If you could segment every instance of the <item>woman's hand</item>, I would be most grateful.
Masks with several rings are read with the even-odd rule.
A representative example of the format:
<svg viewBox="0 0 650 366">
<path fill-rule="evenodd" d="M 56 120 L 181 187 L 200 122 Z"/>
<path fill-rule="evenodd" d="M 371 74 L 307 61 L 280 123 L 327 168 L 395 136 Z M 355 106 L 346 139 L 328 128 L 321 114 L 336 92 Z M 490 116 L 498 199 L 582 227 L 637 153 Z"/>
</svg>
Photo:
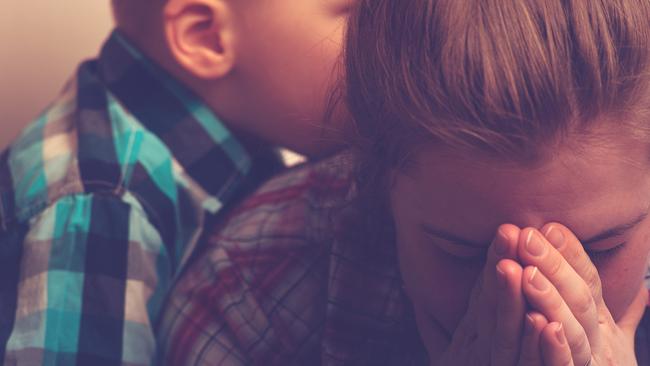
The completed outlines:
<svg viewBox="0 0 650 366">
<path fill-rule="evenodd" d="M 487 261 L 482 273 L 473 290 L 468 310 L 453 335 L 451 343 L 440 357 L 436 357 L 436 350 L 429 349 L 432 365 L 481 366 L 493 365 L 514 366 L 518 365 L 520 350 L 522 343 L 521 337 L 525 316 L 525 303 L 522 291 L 522 268 L 515 260 L 520 229 L 512 225 L 501 225 L 488 252 Z M 426 316 L 416 310 L 419 325 L 423 323 L 421 318 Z M 536 330 L 538 337 L 541 329 Z M 426 331 L 420 327 L 421 332 Z"/>
<path fill-rule="evenodd" d="M 529 304 L 542 314 L 548 321 L 541 334 L 540 344 L 544 366 L 558 366 L 573 365 L 577 366 L 632 365 L 637 364 L 634 352 L 634 336 L 647 302 L 648 291 L 644 288 L 639 289 L 639 293 L 622 317 L 616 323 L 603 300 L 601 283 L 597 270 L 584 250 L 582 245 L 570 230 L 559 224 L 551 224 L 542 229 L 546 235 L 542 235 L 539 231 L 529 228 L 522 230 L 518 247 L 519 259 L 525 267 L 522 279 L 522 289 Z"/>
</svg>

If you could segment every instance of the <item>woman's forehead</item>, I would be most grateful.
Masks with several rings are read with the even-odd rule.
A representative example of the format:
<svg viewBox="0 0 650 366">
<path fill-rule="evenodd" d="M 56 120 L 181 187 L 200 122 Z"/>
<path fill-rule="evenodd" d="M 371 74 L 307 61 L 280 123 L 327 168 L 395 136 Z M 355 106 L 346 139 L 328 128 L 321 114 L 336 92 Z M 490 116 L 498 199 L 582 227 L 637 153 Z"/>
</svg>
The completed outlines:
<svg viewBox="0 0 650 366">
<path fill-rule="evenodd" d="M 647 210 L 650 199 L 650 178 L 645 147 L 621 144 L 627 148 L 583 148 L 578 157 L 568 149 L 543 164 L 532 169 L 507 163 L 483 160 L 477 157 L 442 154 L 434 149 L 421 151 L 416 164 L 409 174 L 398 174 L 392 194 L 394 198 L 409 200 L 412 214 L 437 225 L 462 230 L 461 225 L 473 226 L 479 231 L 490 231 L 503 222 L 509 222 L 522 226 L 540 227 L 548 221 L 560 221 L 587 235 L 601 227 L 621 224 L 617 221 L 632 220 Z"/>
</svg>

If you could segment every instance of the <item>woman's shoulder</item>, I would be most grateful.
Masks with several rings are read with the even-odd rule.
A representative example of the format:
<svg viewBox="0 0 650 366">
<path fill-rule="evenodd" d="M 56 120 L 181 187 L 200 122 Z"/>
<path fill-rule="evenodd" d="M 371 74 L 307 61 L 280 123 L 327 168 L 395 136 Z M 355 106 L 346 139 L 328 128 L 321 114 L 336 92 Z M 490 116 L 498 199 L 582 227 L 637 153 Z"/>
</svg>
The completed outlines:
<svg viewBox="0 0 650 366">
<path fill-rule="evenodd" d="M 209 240 L 217 243 L 223 247 L 235 242 L 240 249 L 241 243 L 262 240 L 269 246 L 278 241 L 282 241 L 285 246 L 290 239 L 294 239 L 298 246 L 321 240 L 333 234 L 334 217 L 338 211 L 343 209 L 350 203 L 352 194 L 354 162 L 350 154 L 343 153 L 321 161 L 308 163 L 290 169 L 266 182 L 230 213 L 224 223 L 215 229 Z"/>
<path fill-rule="evenodd" d="M 252 204 L 256 201 L 255 197 L 282 192 L 293 192 L 288 197 L 294 197 L 304 195 L 310 196 L 324 194 L 336 200 L 340 200 L 341 195 L 345 196 L 350 191 L 355 163 L 352 153 L 344 152 L 331 157 L 321 160 L 313 162 L 308 162 L 292 167 L 277 175 L 259 187 L 253 195 L 246 200 L 240 208 L 244 209 Z"/>
<path fill-rule="evenodd" d="M 346 154 L 292 168 L 264 184 L 238 207 L 233 210 L 221 226 L 212 228 L 200 253 L 177 283 L 169 298 L 162 328 L 171 330 L 165 341 L 172 354 L 187 354 L 186 350 L 200 345 L 187 341 L 187 334 L 215 334 L 209 339 L 206 357 L 213 359 L 245 359 L 249 363 L 273 365 L 294 364 L 297 358 L 318 355 L 319 337 L 326 314 L 329 256 L 334 236 L 332 215 L 346 204 L 352 181 L 352 162 Z M 192 338 L 198 342 L 204 338 Z M 298 364 L 314 363 L 306 361 Z"/>
</svg>

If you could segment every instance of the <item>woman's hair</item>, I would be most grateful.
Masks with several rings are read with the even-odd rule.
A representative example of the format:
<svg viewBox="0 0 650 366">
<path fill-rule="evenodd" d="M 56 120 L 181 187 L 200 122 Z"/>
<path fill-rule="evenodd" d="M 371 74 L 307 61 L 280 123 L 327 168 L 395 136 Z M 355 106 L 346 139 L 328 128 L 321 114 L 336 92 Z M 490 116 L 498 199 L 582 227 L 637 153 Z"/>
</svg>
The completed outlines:
<svg viewBox="0 0 650 366">
<path fill-rule="evenodd" d="M 587 133 L 592 126 L 605 121 L 633 126 L 636 131 L 650 128 L 642 124 L 648 106 L 648 68 L 650 64 L 650 2 L 645 0 L 361 0 L 349 26 L 346 51 L 346 97 L 357 126 L 361 151 L 376 161 L 398 164 L 405 159 L 414 147 L 431 142 L 521 162 L 535 160 L 544 155 L 543 146 L 551 146 L 567 136 L 573 138 Z"/>
<path fill-rule="evenodd" d="M 616 123 L 650 140 L 649 86 L 650 48 L 650 0 L 360 0 L 349 25 L 345 55 L 346 71 L 345 98 L 358 128 L 355 146 L 358 150 L 357 201 L 344 225 L 345 240 L 364 240 L 370 244 L 391 237 L 392 223 L 387 197 L 389 169 L 403 166 L 420 146 L 434 144 L 524 165 L 541 163 L 553 148 L 569 137 L 574 148 L 600 123 Z"/>
</svg>

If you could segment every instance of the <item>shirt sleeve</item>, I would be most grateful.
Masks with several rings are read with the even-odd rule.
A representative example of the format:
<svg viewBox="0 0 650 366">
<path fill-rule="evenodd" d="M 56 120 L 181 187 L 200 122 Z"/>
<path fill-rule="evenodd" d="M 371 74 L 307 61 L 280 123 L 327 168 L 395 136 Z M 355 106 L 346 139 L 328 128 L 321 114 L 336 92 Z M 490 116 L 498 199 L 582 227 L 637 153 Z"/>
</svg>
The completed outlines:
<svg viewBox="0 0 650 366">
<path fill-rule="evenodd" d="M 125 196 L 88 194 L 63 197 L 31 220 L 23 241 L 14 322 L 8 326 L 9 336 L 6 343 L 4 365 L 150 365 L 155 353 L 155 341 L 152 329 L 172 274 L 168 255 L 159 235 L 136 200 Z"/>
<path fill-rule="evenodd" d="M 320 337 L 325 323 L 329 266 L 328 242 L 315 239 L 317 235 L 312 230 L 313 214 L 306 215 L 305 206 L 314 202 L 301 196 L 259 193 L 249 198 L 251 204 L 230 217 L 225 226 L 214 227 L 213 235 L 206 238 L 199 254 L 170 291 L 160 323 L 158 338 L 164 357 L 163 364 L 171 366 L 306 365 L 320 365 Z"/>
<path fill-rule="evenodd" d="M 159 339 L 162 355 L 161 364 L 167 366 L 195 366 L 209 364 L 215 366 L 239 366 L 257 364 L 249 358 L 250 352 L 245 351 L 245 344 L 258 333 L 254 330 L 262 323 L 267 323 L 264 311 L 255 305 L 256 301 L 254 294 L 241 278 L 241 274 L 231 262 L 227 253 L 219 250 L 217 255 L 224 266 L 218 269 L 213 268 L 206 257 L 200 258 L 178 281 L 169 295 L 161 321 L 159 332 Z M 264 361 L 270 365 L 269 359 Z"/>
</svg>

